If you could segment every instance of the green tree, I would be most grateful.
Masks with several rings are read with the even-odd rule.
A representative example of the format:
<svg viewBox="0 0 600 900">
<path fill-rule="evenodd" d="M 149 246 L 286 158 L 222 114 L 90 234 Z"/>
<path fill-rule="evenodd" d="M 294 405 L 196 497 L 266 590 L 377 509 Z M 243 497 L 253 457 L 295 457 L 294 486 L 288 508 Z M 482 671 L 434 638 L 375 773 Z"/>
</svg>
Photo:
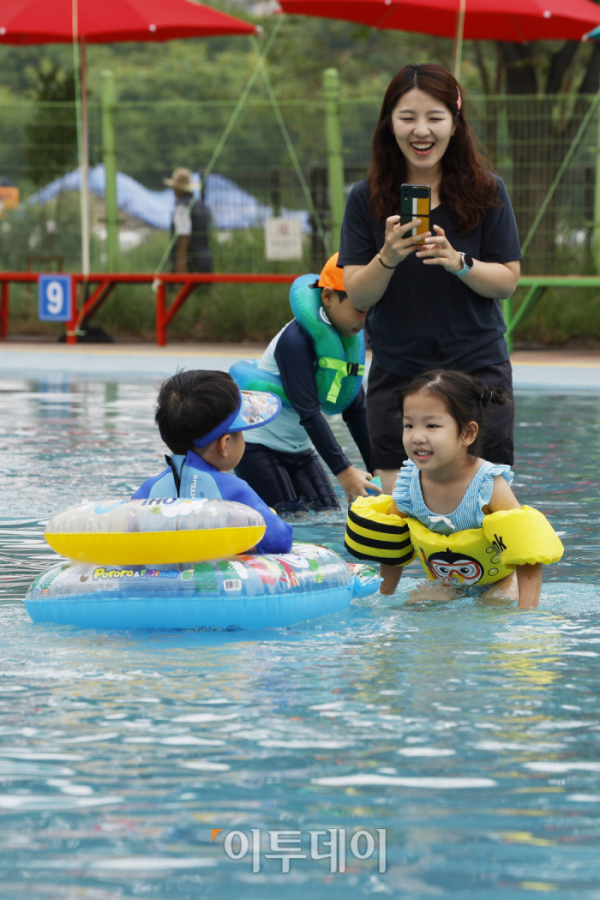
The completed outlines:
<svg viewBox="0 0 600 900">
<path fill-rule="evenodd" d="M 30 93 L 35 103 L 32 119 L 25 127 L 26 139 L 24 154 L 26 166 L 24 174 L 37 188 L 42 187 L 73 168 L 77 162 L 77 129 L 75 109 L 75 84 L 73 72 L 64 69 L 54 61 L 44 60 L 30 70 L 30 78 L 33 83 Z M 42 228 L 47 252 L 52 251 L 61 205 L 59 196 L 55 205 L 53 226 L 46 217 L 46 205 L 39 204 Z"/>
<path fill-rule="evenodd" d="M 31 70 L 31 78 L 33 86 L 30 92 L 35 104 L 32 120 L 26 126 L 25 175 L 38 187 L 63 174 L 75 166 L 77 159 L 77 130 L 75 112 L 75 83 L 72 71 L 67 71 L 55 62 L 45 60 Z"/>
</svg>

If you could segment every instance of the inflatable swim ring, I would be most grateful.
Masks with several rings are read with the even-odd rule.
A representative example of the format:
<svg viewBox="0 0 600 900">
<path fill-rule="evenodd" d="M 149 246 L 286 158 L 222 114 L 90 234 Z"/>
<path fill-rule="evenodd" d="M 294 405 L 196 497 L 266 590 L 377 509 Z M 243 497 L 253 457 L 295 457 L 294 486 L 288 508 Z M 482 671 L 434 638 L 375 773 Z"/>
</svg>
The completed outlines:
<svg viewBox="0 0 600 900">
<path fill-rule="evenodd" d="M 373 568 L 362 565 L 350 566 L 332 550 L 317 545 L 294 544 L 291 554 L 262 556 L 245 554 L 228 559 L 161 565 L 125 565 L 72 562 L 56 564 L 35 579 L 25 598 L 26 608 L 33 622 L 52 622 L 98 629 L 190 629 L 206 627 L 259 629 L 292 625 L 301 621 L 346 609 L 353 598 L 376 593 L 381 580 Z"/>
<path fill-rule="evenodd" d="M 258 512 L 240 503 L 220 500 L 168 498 L 124 501 L 84 502 L 56 514 L 46 526 L 45 537 L 50 546 L 58 553 L 74 561 L 110 565 L 143 565 L 151 561 L 156 565 L 202 561 L 236 555 L 254 547 L 262 538 L 266 530 L 265 522 Z"/>
</svg>

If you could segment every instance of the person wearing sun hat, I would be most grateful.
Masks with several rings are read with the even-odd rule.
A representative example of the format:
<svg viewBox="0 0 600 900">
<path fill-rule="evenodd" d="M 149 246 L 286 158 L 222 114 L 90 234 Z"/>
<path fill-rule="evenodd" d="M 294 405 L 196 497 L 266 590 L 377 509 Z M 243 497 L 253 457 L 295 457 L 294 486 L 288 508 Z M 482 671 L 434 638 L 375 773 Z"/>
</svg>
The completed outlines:
<svg viewBox="0 0 600 900">
<path fill-rule="evenodd" d="M 210 236 L 211 214 L 202 197 L 194 198 L 194 192 L 200 186 L 193 180 L 192 171 L 183 167 L 177 167 L 171 177 L 163 179 L 164 184 L 172 188 L 175 194 L 175 203 L 171 227 L 171 235 L 174 240 L 170 255 L 171 268 L 173 272 L 213 272 L 213 260 L 210 248 Z"/>
<path fill-rule="evenodd" d="M 288 553 L 291 549 L 293 533 L 292 526 L 278 517 L 244 480 L 230 473 L 244 455 L 244 432 L 269 424 L 280 414 L 281 400 L 270 392 L 240 391 L 229 374 L 217 371 L 194 370 L 179 372 L 163 383 L 158 396 L 155 418 L 161 437 L 173 455 L 166 456 L 167 468 L 157 475 L 146 480 L 133 495 L 131 499 L 165 498 L 222 499 L 242 503 L 258 511 L 264 518 L 267 528 L 265 535 L 255 549 L 260 553 Z"/>
<path fill-rule="evenodd" d="M 296 279 L 291 288 L 290 301 L 294 318 L 275 336 L 260 361 L 245 361 L 232 366 L 230 371 L 240 387 L 274 391 L 282 400 L 283 408 L 278 420 L 248 435 L 245 455 L 236 466 L 236 474 L 245 479 L 267 504 L 281 513 L 340 509 L 337 497 L 324 469 L 313 449 L 313 445 L 341 484 L 349 500 L 379 490 L 370 484 L 370 447 L 362 380 L 364 369 L 364 337 L 362 333 L 365 317 L 348 302 L 343 281 L 343 271 L 337 267 L 336 253 L 326 263 L 319 275 L 306 275 Z M 365 464 L 366 472 L 352 465 L 337 441 L 324 414 L 340 413 L 354 438 Z"/>
</svg>

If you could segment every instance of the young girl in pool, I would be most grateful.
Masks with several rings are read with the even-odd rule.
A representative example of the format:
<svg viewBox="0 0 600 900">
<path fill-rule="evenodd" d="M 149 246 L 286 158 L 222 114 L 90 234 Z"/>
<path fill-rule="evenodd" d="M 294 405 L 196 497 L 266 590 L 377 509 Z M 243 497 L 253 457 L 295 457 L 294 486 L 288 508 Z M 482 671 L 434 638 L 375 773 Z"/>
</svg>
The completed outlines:
<svg viewBox="0 0 600 900">
<path fill-rule="evenodd" d="M 397 477 L 390 512 L 404 518 L 415 518 L 433 533 L 451 535 L 463 530 L 480 528 L 486 515 L 494 512 L 521 508 L 511 489 L 513 474 L 509 465 L 496 465 L 481 458 L 478 453 L 481 444 L 484 409 L 489 403 L 500 404 L 507 402 L 501 389 L 480 388 L 474 378 L 461 372 L 440 370 L 427 371 L 413 379 L 400 396 L 399 404 L 403 422 L 403 444 L 408 457 Z M 534 565 L 518 565 L 515 571 L 496 583 L 459 591 L 443 581 L 430 581 L 416 589 L 411 599 L 449 600 L 473 591 L 477 596 L 518 598 L 518 608 L 536 608 L 539 602 L 542 580 L 541 562 Z M 402 568 L 381 564 L 381 574 L 384 580 L 380 590 L 385 594 L 392 594 L 400 581 Z"/>
</svg>

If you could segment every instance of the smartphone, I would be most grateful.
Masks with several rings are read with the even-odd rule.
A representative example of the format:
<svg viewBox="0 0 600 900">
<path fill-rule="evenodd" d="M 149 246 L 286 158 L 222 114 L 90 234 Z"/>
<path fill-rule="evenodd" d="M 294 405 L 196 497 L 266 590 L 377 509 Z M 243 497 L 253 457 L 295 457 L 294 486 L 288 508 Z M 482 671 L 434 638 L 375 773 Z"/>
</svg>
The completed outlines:
<svg viewBox="0 0 600 900">
<path fill-rule="evenodd" d="M 406 184 L 401 184 L 401 197 L 400 210 L 401 224 L 407 224 L 415 218 L 421 218 L 421 224 L 412 230 L 412 235 L 422 234 L 430 231 L 430 216 L 431 190 L 428 185 Z"/>
</svg>

